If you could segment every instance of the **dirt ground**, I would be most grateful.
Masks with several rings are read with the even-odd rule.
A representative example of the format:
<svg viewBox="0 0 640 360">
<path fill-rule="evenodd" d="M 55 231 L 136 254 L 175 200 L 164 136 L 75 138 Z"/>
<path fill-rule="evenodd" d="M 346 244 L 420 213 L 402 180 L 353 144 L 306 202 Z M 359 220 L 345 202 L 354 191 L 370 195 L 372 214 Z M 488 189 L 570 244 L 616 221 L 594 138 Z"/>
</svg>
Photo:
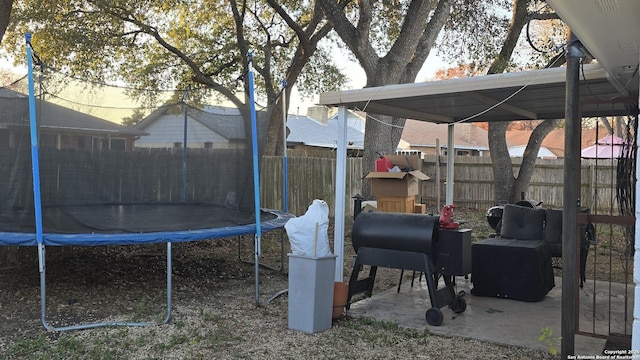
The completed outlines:
<svg viewBox="0 0 640 360">
<path fill-rule="evenodd" d="M 79 323 L 120 319 L 135 321 L 159 320 L 164 316 L 166 304 L 166 244 L 132 246 L 47 248 L 46 269 L 47 322 L 56 327 Z M 173 303 L 205 301 L 215 298 L 217 293 L 232 291 L 234 287 L 243 286 L 249 294 L 255 289 L 255 268 L 253 264 L 253 236 L 173 244 Z M 29 261 L 0 269 L 0 340 L 0 344 L 10 342 L 26 334 L 45 331 L 40 322 L 40 275 L 35 255 Z M 287 258 L 281 263 L 281 231 L 264 234 L 262 262 L 278 269 L 284 264 L 282 271 L 271 270 L 265 267 L 260 267 L 260 283 L 264 302 L 270 296 L 269 292 L 287 288 Z M 375 293 L 397 285 L 400 272 L 389 269 L 379 269 L 375 285 Z M 345 280 L 350 275 L 351 268 L 348 264 L 354 253 L 348 238 L 345 247 Z M 245 300 L 248 306 L 255 306 L 255 296 L 249 296 Z M 289 244 L 285 237 L 285 253 L 289 252 Z M 27 250 L 36 252 L 35 247 Z"/>
</svg>

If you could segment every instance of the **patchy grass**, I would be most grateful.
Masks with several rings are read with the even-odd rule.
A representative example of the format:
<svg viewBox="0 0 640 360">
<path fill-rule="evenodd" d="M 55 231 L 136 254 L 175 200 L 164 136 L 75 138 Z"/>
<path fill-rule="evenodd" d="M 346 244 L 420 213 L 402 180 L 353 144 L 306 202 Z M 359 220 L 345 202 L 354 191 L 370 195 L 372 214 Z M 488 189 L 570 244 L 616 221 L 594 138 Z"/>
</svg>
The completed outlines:
<svg viewBox="0 0 640 360">
<path fill-rule="evenodd" d="M 402 328 L 395 323 L 376 321 L 372 319 L 342 319 L 335 322 L 330 330 L 310 335 L 287 329 L 288 303 L 286 295 L 260 307 L 255 307 L 254 266 L 239 259 L 237 238 L 180 244 L 174 248 L 173 311 L 172 321 L 167 325 L 144 327 L 112 327 L 57 333 L 45 331 L 39 323 L 39 280 L 37 266 L 22 263 L 13 268 L 0 270 L 0 359 L 244 359 L 248 358 L 277 359 L 321 358 L 330 359 L 382 359 L 431 357 L 445 360 L 499 358 L 555 359 L 550 354 L 516 347 L 507 347 L 465 339 L 436 336 L 428 332 Z M 164 246 L 99 247 L 68 248 L 48 254 L 49 286 L 48 315 L 57 322 L 92 319 L 96 321 L 133 318 L 137 320 L 158 319 L 164 311 L 166 281 L 164 266 Z M 283 273 L 260 268 L 261 301 L 288 286 L 286 257 Z M 264 235 L 263 261 L 277 265 L 280 260 L 280 233 L 272 232 Z M 397 286 L 400 272 L 392 269 L 379 269 L 374 289 L 375 293 Z M 483 211 L 466 211 L 456 209 L 458 218 L 475 219 L 472 229 L 488 228 Z M 353 255 L 348 224 L 345 242 L 345 278 L 352 272 L 349 257 Z M 246 238 L 242 249 L 242 260 L 252 261 L 251 240 Z"/>
</svg>

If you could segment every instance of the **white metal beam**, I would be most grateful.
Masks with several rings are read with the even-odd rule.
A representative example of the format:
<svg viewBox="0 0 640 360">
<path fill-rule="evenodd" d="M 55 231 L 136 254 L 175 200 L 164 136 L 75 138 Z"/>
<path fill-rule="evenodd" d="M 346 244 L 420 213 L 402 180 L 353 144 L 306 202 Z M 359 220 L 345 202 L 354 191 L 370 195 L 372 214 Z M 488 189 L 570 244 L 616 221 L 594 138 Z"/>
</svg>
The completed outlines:
<svg viewBox="0 0 640 360">
<path fill-rule="evenodd" d="M 446 191 L 445 198 L 445 205 L 453 204 L 454 180 L 454 158 L 455 154 L 454 133 L 454 124 L 448 125 L 447 158 L 446 184 L 445 191 Z"/>
<path fill-rule="evenodd" d="M 336 255 L 335 281 L 343 282 L 344 249 L 345 215 L 346 181 L 346 159 L 347 137 L 347 124 L 348 114 L 346 106 L 339 106 L 338 111 L 338 123 L 337 146 L 336 159 L 335 198 L 334 221 L 334 255 Z"/>
</svg>

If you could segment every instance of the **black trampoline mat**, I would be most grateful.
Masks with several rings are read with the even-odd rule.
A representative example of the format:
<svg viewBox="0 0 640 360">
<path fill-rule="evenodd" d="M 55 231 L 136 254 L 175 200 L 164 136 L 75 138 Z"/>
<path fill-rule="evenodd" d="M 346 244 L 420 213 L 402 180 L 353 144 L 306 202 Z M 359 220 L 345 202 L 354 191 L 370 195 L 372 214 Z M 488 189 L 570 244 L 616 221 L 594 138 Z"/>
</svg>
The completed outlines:
<svg viewBox="0 0 640 360">
<path fill-rule="evenodd" d="M 151 204 L 109 204 L 45 207 L 42 212 L 43 220 L 43 232 L 48 233 L 72 234 L 79 233 L 98 233 L 102 234 L 119 233 L 136 233 L 178 231 L 215 228 L 244 225 L 255 223 L 255 214 L 253 210 L 243 210 L 214 205 L 198 203 L 155 203 Z M 1 214 L 0 219 L 0 229 L 5 232 L 35 232 L 34 209 L 21 209 L 9 214 Z M 261 221 L 267 221 L 276 218 L 274 214 L 262 211 L 261 216 Z"/>
</svg>

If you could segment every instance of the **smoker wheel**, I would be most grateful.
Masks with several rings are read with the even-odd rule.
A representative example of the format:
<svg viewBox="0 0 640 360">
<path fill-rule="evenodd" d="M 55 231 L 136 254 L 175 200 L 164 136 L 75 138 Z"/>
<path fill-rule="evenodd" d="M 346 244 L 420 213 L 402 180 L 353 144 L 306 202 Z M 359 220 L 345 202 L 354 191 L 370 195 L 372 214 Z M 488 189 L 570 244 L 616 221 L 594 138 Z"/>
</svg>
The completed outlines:
<svg viewBox="0 0 640 360">
<path fill-rule="evenodd" d="M 459 295 L 449 307 L 454 313 L 459 314 L 465 311 L 467 306 L 465 299 L 460 296 Z"/>
<path fill-rule="evenodd" d="M 443 315 L 442 311 L 438 308 L 432 307 L 426 311 L 426 319 L 427 323 L 433 326 L 438 326 L 442 324 L 443 320 Z"/>
</svg>

